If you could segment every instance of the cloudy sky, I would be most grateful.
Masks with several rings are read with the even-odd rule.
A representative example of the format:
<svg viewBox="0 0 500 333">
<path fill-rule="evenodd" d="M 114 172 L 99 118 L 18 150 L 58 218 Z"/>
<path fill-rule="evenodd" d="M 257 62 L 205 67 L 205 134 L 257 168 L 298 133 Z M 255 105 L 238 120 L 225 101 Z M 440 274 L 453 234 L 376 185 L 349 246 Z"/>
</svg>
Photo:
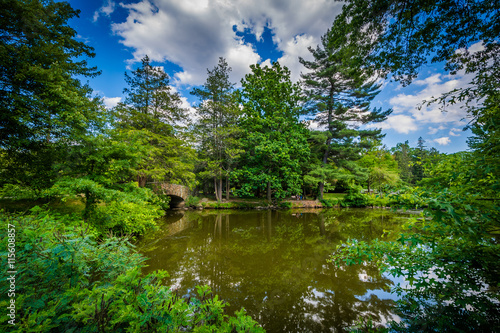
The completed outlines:
<svg viewBox="0 0 500 333">
<path fill-rule="evenodd" d="M 70 24 L 78 32 L 78 38 L 96 49 L 96 57 L 89 62 L 103 72 L 98 78 L 90 80 L 91 86 L 105 101 L 108 106 L 112 106 L 122 99 L 122 91 L 125 86 L 124 71 L 135 69 L 146 54 L 152 59 L 153 65 L 162 66 L 171 78 L 171 83 L 182 96 L 186 107 L 192 107 L 197 101 L 188 93 L 192 88 L 203 83 L 206 78 L 207 68 L 212 69 L 217 63 L 220 56 L 224 57 L 233 69 L 231 80 L 236 83 L 249 71 L 249 66 L 256 63 L 267 64 L 277 60 L 291 70 L 293 80 L 299 80 L 304 68 L 298 61 L 298 56 L 311 59 L 307 46 L 316 46 L 341 9 L 341 3 L 331 0 L 126 0 L 121 2 L 112 0 L 69 0 L 70 4 L 81 11 L 80 18 L 72 20 Z M 393 114 L 383 123 L 377 125 L 383 128 L 386 136 L 383 142 L 389 147 L 408 140 L 413 147 L 421 135 L 428 147 L 434 147 L 443 152 L 453 152 L 467 149 L 466 139 L 470 132 L 463 132 L 462 128 L 466 125 L 465 112 L 458 104 L 442 112 L 438 105 L 422 106 L 422 101 L 465 84 L 471 79 L 463 75 L 449 76 L 441 70 L 442 64 L 423 68 L 418 79 L 408 87 L 403 88 L 396 82 L 385 82 L 382 91 L 373 103 L 373 107 L 393 108 Z"/>
</svg>

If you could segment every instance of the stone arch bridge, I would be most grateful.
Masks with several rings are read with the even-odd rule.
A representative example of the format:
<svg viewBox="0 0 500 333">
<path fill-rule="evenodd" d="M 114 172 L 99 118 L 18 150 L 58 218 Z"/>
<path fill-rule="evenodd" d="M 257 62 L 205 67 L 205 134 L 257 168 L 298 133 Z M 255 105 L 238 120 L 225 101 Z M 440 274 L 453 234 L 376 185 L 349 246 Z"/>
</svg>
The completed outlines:
<svg viewBox="0 0 500 333">
<path fill-rule="evenodd" d="M 184 206 L 184 202 L 187 198 L 189 194 L 189 190 L 187 186 L 175 184 L 155 182 L 153 183 L 148 183 L 155 193 L 167 195 L 171 197 L 170 206 L 172 208 L 178 208 Z"/>
</svg>

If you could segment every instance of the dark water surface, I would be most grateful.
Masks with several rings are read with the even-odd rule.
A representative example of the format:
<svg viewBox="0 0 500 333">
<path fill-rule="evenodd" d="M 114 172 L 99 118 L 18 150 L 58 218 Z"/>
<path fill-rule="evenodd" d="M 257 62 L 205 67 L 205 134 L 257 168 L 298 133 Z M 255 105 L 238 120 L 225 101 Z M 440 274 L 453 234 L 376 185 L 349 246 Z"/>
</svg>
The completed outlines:
<svg viewBox="0 0 500 333">
<path fill-rule="evenodd" d="M 257 211 L 203 211 L 173 212 L 166 216 L 160 231 L 149 235 L 138 243 L 139 250 L 148 257 L 146 273 L 159 269 L 165 270 L 171 275 L 167 283 L 182 294 L 194 294 L 194 286 L 207 283 L 221 299 L 229 302 L 228 313 L 232 313 L 242 307 L 269 332 L 342 332 L 356 323 L 359 318 L 371 316 L 376 322 L 383 323 L 392 318 L 391 308 L 395 297 L 388 292 L 394 281 L 380 274 L 376 267 L 369 265 L 343 266 L 337 267 L 327 261 L 328 255 L 334 252 L 338 244 L 350 238 L 367 241 L 383 237 L 384 231 L 397 229 L 405 217 L 386 210 L 358 209 L 328 209 L 324 210 Z"/>
</svg>

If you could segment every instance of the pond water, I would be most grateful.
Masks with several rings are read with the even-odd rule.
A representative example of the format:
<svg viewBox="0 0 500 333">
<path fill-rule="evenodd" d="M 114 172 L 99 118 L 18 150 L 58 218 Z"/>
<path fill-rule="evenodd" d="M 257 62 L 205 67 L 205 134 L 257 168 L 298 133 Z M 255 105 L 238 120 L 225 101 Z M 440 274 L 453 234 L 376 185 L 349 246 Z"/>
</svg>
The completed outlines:
<svg viewBox="0 0 500 333">
<path fill-rule="evenodd" d="M 388 292 L 394 281 L 380 273 L 374 265 L 336 266 L 327 262 L 328 255 L 335 251 L 337 245 L 350 238 L 367 241 L 384 237 L 384 231 L 397 229 L 405 216 L 386 210 L 360 209 L 265 211 L 217 211 L 213 210 L 178 212 L 170 212 L 165 218 L 159 231 L 140 240 L 138 244 L 139 250 L 148 257 L 146 273 L 159 269 L 165 270 L 171 275 L 166 283 L 183 295 L 194 294 L 195 285 L 205 284 L 210 285 L 214 293 L 230 304 L 227 309 L 230 314 L 242 307 L 269 332 L 343 332 L 361 317 L 371 317 L 374 321 L 382 324 L 395 317 L 391 312 L 395 297 Z"/>
</svg>

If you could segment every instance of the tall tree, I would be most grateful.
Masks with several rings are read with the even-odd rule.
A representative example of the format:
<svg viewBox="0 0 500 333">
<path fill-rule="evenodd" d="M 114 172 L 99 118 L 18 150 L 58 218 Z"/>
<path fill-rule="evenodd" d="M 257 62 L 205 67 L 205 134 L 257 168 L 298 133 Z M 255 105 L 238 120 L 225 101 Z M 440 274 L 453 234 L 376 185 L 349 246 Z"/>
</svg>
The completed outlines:
<svg viewBox="0 0 500 333">
<path fill-rule="evenodd" d="M 78 16 L 79 11 L 74 9 L 66 2 L 56 2 L 48 0 L 5 0 L 1 2 L 0 21 L 0 149 L 5 150 L 6 162 L 1 171 L 1 182 L 15 183 L 41 189 L 48 187 L 54 182 L 57 175 L 54 165 L 64 160 L 66 145 L 101 124 L 99 102 L 91 96 L 91 89 L 87 86 L 82 85 L 76 76 L 91 77 L 99 74 L 95 67 L 89 67 L 85 59 L 94 57 L 93 49 L 76 39 L 77 33 L 68 24 L 69 20 Z"/>
<path fill-rule="evenodd" d="M 380 129 L 359 129 L 359 125 L 383 121 L 390 114 L 391 110 L 383 111 L 379 109 L 370 110 L 370 103 L 379 92 L 380 86 L 376 82 L 372 68 L 361 66 L 364 55 L 358 48 L 346 46 L 346 38 L 339 29 L 329 29 L 322 39 L 322 45 L 313 50 L 310 46 L 309 50 L 314 57 L 314 61 L 307 61 L 302 58 L 298 59 L 309 71 L 302 75 L 306 91 L 311 103 L 309 110 L 311 114 L 315 116 L 314 120 L 327 129 L 328 134 L 322 155 L 322 168 L 328 169 L 327 165 L 331 162 L 340 167 L 344 162 L 359 158 L 359 152 L 363 149 L 370 148 L 364 144 L 371 140 L 359 140 L 368 138 L 379 139 L 383 136 Z M 320 181 L 318 185 L 319 199 L 323 198 L 324 181 Z"/>
<path fill-rule="evenodd" d="M 403 143 L 399 143 L 393 148 L 391 150 L 394 155 L 399 167 L 399 175 L 402 180 L 407 183 L 412 183 L 413 175 L 411 171 L 411 149 L 407 140 Z"/>
<path fill-rule="evenodd" d="M 176 92 L 172 91 L 168 74 L 164 72 L 163 68 L 152 66 L 149 57 L 146 55 L 141 61 L 141 66 L 135 70 L 130 74 L 125 72 L 125 80 L 128 86 L 123 91 L 126 96 L 124 103 L 120 104 L 118 110 L 122 112 L 119 115 L 120 121 L 124 124 L 133 128 L 140 129 L 144 128 L 155 132 L 164 134 L 169 131 L 173 131 L 174 126 L 187 120 L 187 115 L 186 110 L 181 107 L 181 102 L 180 95 Z"/>
<path fill-rule="evenodd" d="M 398 290 L 406 293 L 398 304 L 399 312 L 405 315 L 401 324 L 393 324 L 401 331 L 447 331 L 452 327 L 456 329 L 486 331 L 499 330 L 500 296 L 497 289 L 483 286 L 499 286 L 498 240 L 491 236 L 500 230 L 498 204 L 499 172 L 498 131 L 500 84 L 500 6 L 499 0 L 487 1 L 474 0 L 470 1 L 447 0 L 425 1 L 348 0 L 338 21 L 348 32 L 352 44 L 370 51 L 368 61 L 406 85 L 416 78 L 424 64 L 446 62 L 444 69 L 452 75 L 459 73 L 471 74 L 472 79 L 468 85 L 456 88 L 428 102 L 440 102 L 444 105 L 464 102 L 471 120 L 470 125 L 475 136 L 468 142 L 475 152 L 446 160 L 437 167 L 444 172 L 451 171 L 446 182 L 431 174 L 436 180 L 427 185 L 434 197 L 428 201 L 430 208 L 426 213 L 431 217 L 428 222 L 410 225 L 411 232 L 404 232 L 397 242 L 376 242 L 369 246 L 350 244 L 342 251 L 352 262 L 360 258 L 349 256 L 348 251 L 368 254 L 372 258 L 383 259 L 392 275 L 405 276 L 411 287 Z M 437 273 L 437 278 L 428 278 Z"/>
<path fill-rule="evenodd" d="M 137 153 L 141 155 L 142 161 L 136 168 L 137 181 L 140 187 L 144 187 L 148 179 L 165 180 L 192 185 L 194 180 L 194 175 L 192 171 L 194 159 L 192 147 L 186 144 L 182 133 L 179 129 L 187 124 L 187 111 L 182 108 L 179 94 L 173 91 L 169 84 L 169 76 L 159 67 L 152 66 L 149 57 L 145 56 L 141 62 L 141 66 L 130 74 L 126 73 L 124 77 L 129 86 L 123 90 L 126 95 L 125 101 L 114 108 L 117 116 L 117 136 L 126 141 L 138 147 Z"/>
<path fill-rule="evenodd" d="M 229 199 L 230 185 L 230 179 L 235 159 L 240 153 L 238 137 L 239 129 L 237 125 L 237 119 L 240 113 L 239 107 L 234 90 L 234 84 L 230 82 L 229 75 L 232 70 L 224 58 L 220 57 L 218 64 L 211 70 L 207 70 L 208 77 L 204 85 L 200 88 L 196 88 L 190 93 L 200 98 L 200 103 L 197 108 L 198 120 L 195 126 L 200 142 L 200 148 L 199 150 L 205 165 L 205 169 L 213 178 L 214 188 L 217 201 L 222 201 L 222 191 L 223 178 L 225 178 L 226 184 L 226 199 Z"/>
<path fill-rule="evenodd" d="M 242 95 L 243 113 L 241 121 L 241 126 L 244 132 L 242 141 L 245 153 L 242 157 L 241 165 L 237 171 L 236 177 L 241 186 L 239 193 L 245 195 L 253 195 L 259 191 L 266 191 L 268 200 L 276 199 L 280 200 L 291 194 L 300 194 L 302 185 L 301 170 L 301 163 L 309 157 L 309 147 L 307 143 L 307 130 L 304 124 L 299 121 L 299 116 L 302 111 L 300 86 L 291 82 L 289 70 L 276 62 L 270 67 L 262 67 L 258 64 L 251 66 L 252 73 L 246 75 L 242 82 Z"/>
</svg>

